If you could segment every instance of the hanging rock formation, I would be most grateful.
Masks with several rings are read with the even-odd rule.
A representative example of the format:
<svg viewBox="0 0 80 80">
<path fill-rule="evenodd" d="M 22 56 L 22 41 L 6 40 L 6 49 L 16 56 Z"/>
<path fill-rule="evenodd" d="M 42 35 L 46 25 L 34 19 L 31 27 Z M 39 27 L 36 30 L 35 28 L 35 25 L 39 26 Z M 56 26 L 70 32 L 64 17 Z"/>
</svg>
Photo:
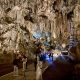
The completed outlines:
<svg viewBox="0 0 80 80">
<path fill-rule="evenodd" d="M 0 48 L 7 49 L 8 47 L 8 50 L 12 48 L 12 50 L 15 49 L 19 49 L 19 43 L 20 41 L 24 41 L 26 42 L 31 39 L 33 33 L 34 34 L 35 32 L 46 33 L 51 33 L 50 37 L 52 41 L 54 40 L 61 44 L 64 43 L 68 43 L 70 35 L 71 35 L 71 22 L 75 29 L 75 35 L 73 36 L 77 35 L 77 38 L 80 39 L 80 14 L 80 7 L 79 0 L 47 0 L 0 0 L 0 32 Z"/>
</svg>

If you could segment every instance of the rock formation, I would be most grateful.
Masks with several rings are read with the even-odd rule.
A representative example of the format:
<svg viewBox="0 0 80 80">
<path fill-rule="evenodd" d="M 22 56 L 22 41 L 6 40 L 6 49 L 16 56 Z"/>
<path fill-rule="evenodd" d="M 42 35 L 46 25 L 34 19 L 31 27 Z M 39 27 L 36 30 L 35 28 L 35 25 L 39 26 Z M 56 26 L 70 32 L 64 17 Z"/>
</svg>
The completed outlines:
<svg viewBox="0 0 80 80">
<path fill-rule="evenodd" d="M 74 32 L 74 36 L 77 36 L 78 39 L 80 39 L 80 7 L 79 0 L 47 0 L 0 0 L 0 48 L 6 49 L 9 50 L 19 49 L 19 44 L 21 41 L 24 42 L 24 46 L 25 48 L 25 43 L 31 40 L 33 34 L 36 32 L 45 33 L 43 34 L 47 35 L 47 33 L 51 33 L 50 38 L 52 41 L 54 40 L 61 44 L 64 43 L 68 44 L 69 40 L 69 38 L 73 33 Z M 74 31 L 73 28 L 70 27 L 74 27 Z"/>
</svg>

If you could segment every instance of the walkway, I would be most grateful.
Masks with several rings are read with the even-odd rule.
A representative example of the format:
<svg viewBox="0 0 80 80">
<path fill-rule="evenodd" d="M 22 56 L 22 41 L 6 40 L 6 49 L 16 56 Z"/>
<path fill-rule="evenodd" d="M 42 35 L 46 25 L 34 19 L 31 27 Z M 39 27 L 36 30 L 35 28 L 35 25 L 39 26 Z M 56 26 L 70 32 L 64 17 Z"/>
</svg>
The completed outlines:
<svg viewBox="0 0 80 80">
<path fill-rule="evenodd" d="M 42 78 L 43 76 L 43 80 L 74 80 L 73 77 L 74 66 L 70 63 L 65 62 L 58 60 L 57 60 L 53 62 L 54 63 L 49 66 L 48 67 L 43 73 Z"/>
<path fill-rule="evenodd" d="M 13 76 L 13 72 L 10 73 L 0 77 L 0 80 L 37 80 L 35 79 L 36 75 L 34 68 L 34 65 L 32 64 L 31 63 L 28 67 L 28 68 L 25 73 L 24 73 L 21 68 L 19 71 L 19 76 Z"/>
</svg>

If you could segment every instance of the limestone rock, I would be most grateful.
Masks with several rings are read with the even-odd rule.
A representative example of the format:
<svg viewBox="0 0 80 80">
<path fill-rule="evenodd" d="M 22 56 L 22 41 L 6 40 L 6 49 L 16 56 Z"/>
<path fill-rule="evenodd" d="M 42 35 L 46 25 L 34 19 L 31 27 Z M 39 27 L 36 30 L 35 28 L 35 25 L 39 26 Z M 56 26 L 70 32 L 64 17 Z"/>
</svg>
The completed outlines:
<svg viewBox="0 0 80 80">
<path fill-rule="evenodd" d="M 6 38 L 4 42 L 4 44 L 5 44 L 9 46 L 14 45 L 13 49 L 19 47 L 19 43 L 17 43 L 25 40 L 26 40 L 25 42 L 32 38 L 32 35 L 37 32 L 46 34 L 47 33 L 51 33 L 50 37 L 52 40 L 56 40 L 60 42 L 61 44 L 65 41 L 68 45 L 69 39 L 68 39 L 73 31 L 71 31 L 72 29 L 70 28 L 71 23 L 72 23 L 72 24 L 77 32 L 74 33 L 74 37 L 75 35 L 80 36 L 80 26 L 79 28 L 80 24 L 80 8 L 79 10 L 80 6 L 79 1 L 77 0 L 73 1 L 75 0 L 0 0 L 0 5 L 1 3 L 0 10 L 0 37 Z M 77 29 L 78 26 L 78 31 Z M 27 37 L 28 39 L 25 38 Z M 78 38 L 80 39 L 79 36 Z M 70 22 L 71 20 L 72 22 Z"/>
</svg>

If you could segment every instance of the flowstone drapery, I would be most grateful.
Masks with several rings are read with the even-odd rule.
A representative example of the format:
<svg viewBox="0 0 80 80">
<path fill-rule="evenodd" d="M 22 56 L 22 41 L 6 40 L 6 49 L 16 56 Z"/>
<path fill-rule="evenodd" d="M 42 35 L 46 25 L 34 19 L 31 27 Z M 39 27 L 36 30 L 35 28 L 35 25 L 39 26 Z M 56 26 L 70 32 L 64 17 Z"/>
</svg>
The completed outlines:
<svg viewBox="0 0 80 80">
<path fill-rule="evenodd" d="M 80 38 L 80 22 L 80 14 L 79 16 L 80 11 L 80 7 L 79 0 L 48 0 L 0 0 L 0 31 L 0 45 L 3 49 L 4 45 L 7 46 L 4 48 L 8 49 L 12 48 L 12 49 L 16 48 L 19 49 L 18 47 L 19 41 L 23 41 L 28 42 L 29 39 L 29 42 L 32 38 L 32 36 L 35 32 L 46 33 L 51 33 L 50 38 L 52 41 L 52 42 L 56 41 L 61 44 L 65 42 L 67 44 L 69 40 L 68 37 L 69 39 L 70 34 L 69 30 L 70 24 L 68 23 L 70 19 L 71 14 L 73 14 L 73 24 L 76 30 L 75 36 L 76 34 L 79 40 Z M 14 37 L 13 35 L 14 33 Z M 2 39 L 4 40 L 1 40 Z"/>
</svg>

